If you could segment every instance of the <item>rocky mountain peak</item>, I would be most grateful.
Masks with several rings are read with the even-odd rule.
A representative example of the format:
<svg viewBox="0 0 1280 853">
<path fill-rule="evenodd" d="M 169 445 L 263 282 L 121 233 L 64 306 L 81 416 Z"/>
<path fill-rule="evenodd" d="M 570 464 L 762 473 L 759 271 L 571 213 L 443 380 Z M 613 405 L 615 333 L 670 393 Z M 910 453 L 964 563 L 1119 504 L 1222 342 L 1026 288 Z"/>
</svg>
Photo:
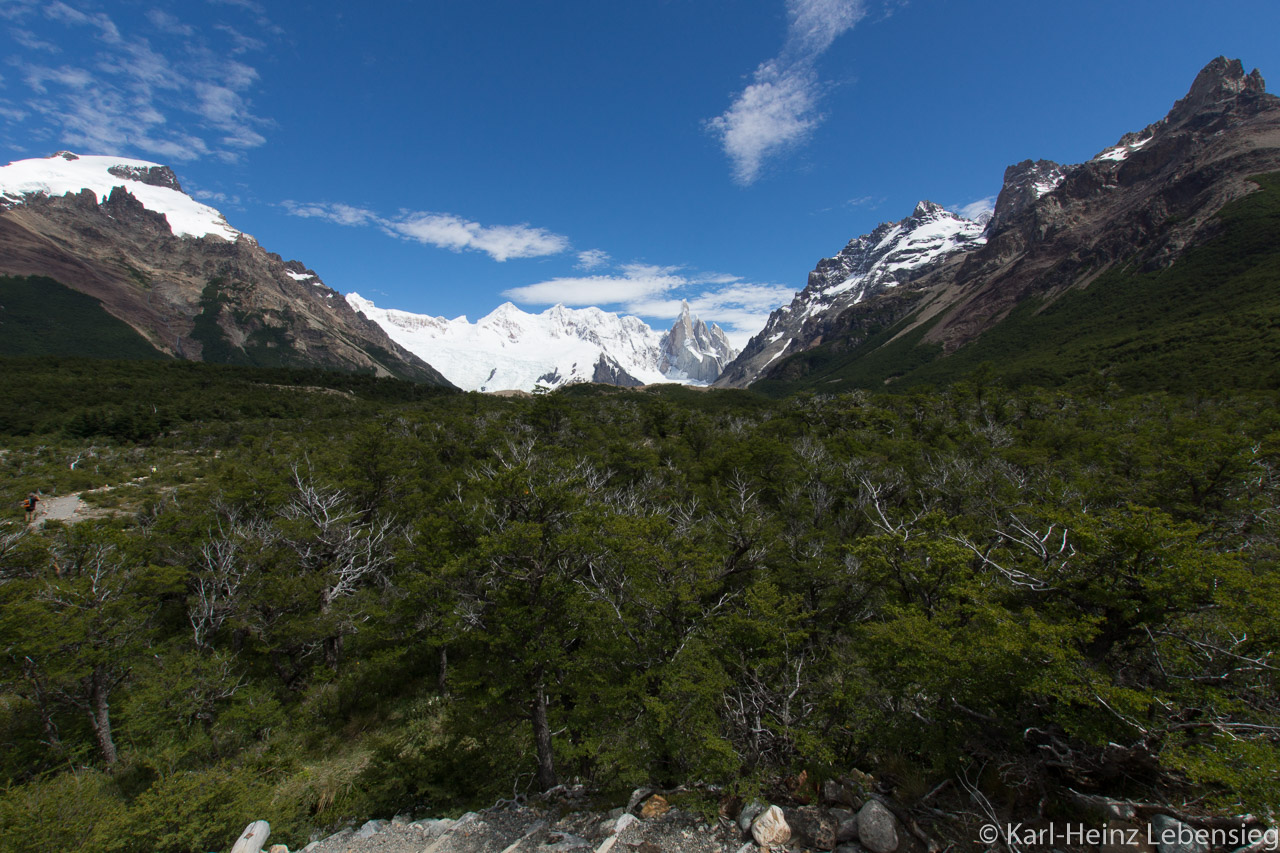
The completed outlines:
<svg viewBox="0 0 1280 853">
<path fill-rule="evenodd" d="M 1219 56 L 1203 68 L 1196 77 L 1186 97 L 1176 102 L 1168 117 L 1171 123 L 1177 123 L 1197 114 L 1215 109 L 1221 105 L 1229 104 L 1242 97 L 1265 95 L 1265 81 L 1257 68 L 1246 76 L 1241 60 Z"/>
<path fill-rule="evenodd" d="M 927 200 L 920 200 L 917 204 L 912 215 L 912 219 L 921 219 L 946 211 L 942 206 Z"/>
<path fill-rule="evenodd" d="M 930 201 L 924 199 L 917 204 L 912 215 L 897 222 L 884 222 L 872 231 L 850 241 L 838 255 L 820 260 L 808 277 L 807 285 L 789 304 L 774 311 L 761 332 L 754 336 L 737 358 L 726 367 L 716 385 L 743 388 L 759 377 L 770 364 L 821 339 L 823 319 L 832 317 L 870 297 L 909 282 L 958 253 L 965 253 L 985 244 L 984 223 L 966 219 Z"/>
<path fill-rule="evenodd" d="M 693 313 L 687 301 L 682 300 L 680 315 L 671 329 L 663 336 L 661 346 L 663 355 L 662 366 L 663 372 L 682 375 L 696 382 L 712 382 L 719 376 L 723 369 L 737 354 L 722 330 L 713 323 L 710 327 Z"/>
<path fill-rule="evenodd" d="M 1049 160 L 1027 160 L 1007 167 L 988 228 L 989 233 L 996 232 L 1021 211 L 1033 204 L 1041 197 L 1054 190 L 1063 180 L 1071 168 Z"/>
</svg>

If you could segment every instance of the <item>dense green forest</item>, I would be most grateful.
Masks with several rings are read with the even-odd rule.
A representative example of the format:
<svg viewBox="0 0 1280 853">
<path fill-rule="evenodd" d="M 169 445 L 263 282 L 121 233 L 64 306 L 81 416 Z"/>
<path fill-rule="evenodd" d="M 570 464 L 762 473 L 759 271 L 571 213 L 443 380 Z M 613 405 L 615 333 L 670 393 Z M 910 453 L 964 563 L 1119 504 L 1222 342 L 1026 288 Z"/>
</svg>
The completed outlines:
<svg viewBox="0 0 1280 853">
<path fill-rule="evenodd" d="M 1280 393 L 1128 394 L 1100 379 L 1066 390 L 1012 389 L 985 378 L 893 395 L 859 391 L 773 400 L 747 392 L 577 387 L 524 399 L 455 393 L 365 376 L 173 363 L 7 360 L 0 364 L 0 772 L 0 849 L 221 850 L 250 819 L 271 820 L 274 838 L 299 847 L 314 829 L 406 811 L 439 815 L 571 781 L 614 799 L 642 783 L 749 795 L 803 775 L 809 784 L 857 770 L 873 774 L 908 811 L 944 780 L 960 778 L 1010 813 L 1067 813 L 1071 791 L 1174 802 L 1217 813 L 1269 812 L 1280 789 L 1280 706 L 1272 651 L 1279 647 Z M 17 503 L 32 490 L 49 497 L 80 491 L 94 518 L 27 529 Z"/>
</svg>

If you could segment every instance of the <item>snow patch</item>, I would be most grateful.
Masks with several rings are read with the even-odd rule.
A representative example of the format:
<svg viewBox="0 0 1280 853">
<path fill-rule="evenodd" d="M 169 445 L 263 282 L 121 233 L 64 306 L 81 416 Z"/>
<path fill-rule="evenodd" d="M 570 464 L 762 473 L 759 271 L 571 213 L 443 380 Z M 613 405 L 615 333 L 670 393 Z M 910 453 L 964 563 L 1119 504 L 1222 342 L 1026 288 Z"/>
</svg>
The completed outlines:
<svg viewBox="0 0 1280 853">
<path fill-rule="evenodd" d="M 1094 158 L 1095 161 L 1103 161 L 1120 162 L 1126 159 L 1134 152 L 1140 149 L 1150 142 L 1153 137 L 1148 137 L 1133 143 L 1119 145 L 1104 151 Z"/>
</svg>

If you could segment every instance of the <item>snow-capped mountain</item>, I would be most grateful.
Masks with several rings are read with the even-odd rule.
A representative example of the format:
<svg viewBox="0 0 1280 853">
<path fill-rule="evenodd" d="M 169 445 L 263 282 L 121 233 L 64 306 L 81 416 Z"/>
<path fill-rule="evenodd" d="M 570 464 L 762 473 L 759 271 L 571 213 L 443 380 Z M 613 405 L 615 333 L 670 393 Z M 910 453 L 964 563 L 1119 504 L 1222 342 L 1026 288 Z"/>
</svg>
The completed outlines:
<svg viewBox="0 0 1280 853">
<path fill-rule="evenodd" d="M 538 386 L 553 388 L 576 382 L 597 382 L 627 386 L 668 382 L 704 384 L 713 380 L 736 353 L 718 326 L 708 326 L 692 315 L 686 302 L 673 330 L 661 335 L 638 318 L 615 314 L 593 307 L 574 309 L 557 306 L 532 315 L 507 302 L 473 324 L 464 316 L 452 320 L 379 307 L 355 292 L 346 296 L 350 306 L 381 326 L 394 341 L 435 366 L 454 384 L 464 389 L 481 391 L 532 390 Z"/>
<path fill-rule="evenodd" d="M 897 264 L 895 241 L 914 230 L 910 220 L 880 228 L 819 265 L 794 303 L 772 315 L 768 326 L 725 371 L 717 385 L 744 385 L 759 379 L 772 380 L 771 393 L 803 388 L 831 391 L 937 379 L 964 370 L 963 359 L 949 367 L 944 361 L 999 328 L 1007 330 L 997 351 L 1026 366 L 1016 381 L 1051 381 L 1099 375 L 1145 388 L 1184 382 L 1202 367 L 1186 363 L 1220 347 L 1237 364 L 1271 364 L 1267 337 L 1236 334 L 1242 317 L 1265 316 L 1273 290 L 1265 287 L 1273 270 L 1263 199 L 1248 203 L 1258 221 L 1242 223 L 1219 214 L 1254 193 L 1274 193 L 1266 178 L 1280 170 L 1280 99 L 1267 93 L 1260 71 L 1246 73 L 1240 60 L 1218 57 L 1205 66 L 1167 115 L 1075 166 L 1027 160 L 1009 167 L 991 219 L 979 236 L 971 225 L 934 223 L 929 227 L 958 229 L 954 236 L 929 244 L 938 250 L 905 255 L 909 275 L 892 288 L 876 272 Z M 1192 252 L 1220 253 L 1224 245 L 1239 253 L 1237 270 L 1171 272 Z M 1152 305 L 1151 288 L 1169 282 L 1168 303 L 1148 314 L 1128 314 L 1130 304 Z M 1176 285 L 1181 276 L 1197 281 L 1198 293 Z M 1017 311 L 1033 299 L 1035 311 Z M 1057 313 L 1060 299 L 1072 307 Z M 1077 300 L 1084 289 L 1094 297 Z"/>
<path fill-rule="evenodd" d="M 103 346 L 93 341 L 103 328 L 122 322 L 136 334 L 132 353 L 235 364 L 312 367 L 375 372 L 433 384 L 448 384 L 433 368 L 396 344 L 377 325 L 360 316 L 307 266 L 265 251 L 254 239 L 230 226 L 221 212 L 186 195 L 174 173 L 164 165 L 112 156 L 86 156 L 63 151 L 46 158 L 23 160 L 0 166 L 0 275 L 20 279 L 9 287 L 54 291 L 62 287 L 92 298 L 88 312 L 55 316 L 48 307 L 30 309 L 31 300 L 11 301 L 0 322 L 18 324 L 34 322 L 63 332 L 53 337 L 56 353 L 69 355 L 102 354 Z M 65 300 L 49 299 L 48 305 L 65 304 Z"/>
<path fill-rule="evenodd" d="M 105 156 L 79 155 L 63 151 L 51 157 L 16 161 L 0 168 L 0 206 L 11 206 L 22 203 L 34 195 L 53 197 L 78 194 L 87 189 L 105 202 L 116 187 L 123 187 L 148 210 L 164 215 L 174 236 L 204 237 L 211 235 L 233 242 L 242 234 L 229 226 L 223 214 L 185 194 L 174 174 L 168 167 L 148 162 Z"/>
<path fill-rule="evenodd" d="M 773 311 L 764 329 L 751 339 L 737 359 L 724 371 L 716 385 L 743 387 L 755 380 L 768 365 L 795 350 L 798 342 L 808 342 L 813 336 L 807 326 L 838 313 L 892 287 L 909 281 L 955 254 L 969 251 L 985 243 L 984 223 L 966 219 L 931 202 L 921 200 L 910 217 L 894 223 L 884 223 L 868 234 L 851 240 L 838 255 L 821 260 L 809 275 L 807 286 L 787 305 Z"/>
</svg>

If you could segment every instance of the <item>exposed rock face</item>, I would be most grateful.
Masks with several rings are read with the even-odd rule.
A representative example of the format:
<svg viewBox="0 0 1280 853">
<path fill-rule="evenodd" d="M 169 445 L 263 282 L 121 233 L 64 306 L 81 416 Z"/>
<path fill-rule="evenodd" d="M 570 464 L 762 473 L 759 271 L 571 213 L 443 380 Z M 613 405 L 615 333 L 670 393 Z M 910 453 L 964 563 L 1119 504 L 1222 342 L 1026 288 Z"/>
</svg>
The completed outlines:
<svg viewBox="0 0 1280 853">
<path fill-rule="evenodd" d="M 662 371 L 668 375 L 678 374 L 698 382 L 713 383 L 736 353 L 721 329 L 714 325 L 708 327 L 702 320 L 692 315 L 688 302 L 683 300 L 681 314 L 671 329 L 664 335 L 661 343 L 662 355 Z"/>
<path fill-rule="evenodd" d="M 182 194 L 176 176 L 166 167 L 129 161 L 118 167 L 102 168 L 98 180 L 119 180 L 100 201 L 94 190 L 69 188 L 65 174 L 50 182 L 52 191 L 6 191 L 0 205 L 0 275 L 46 276 L 98 300 L 109 313 L 129 324 L 158 351 L 184 359 L 278 366 L 307 366 L 366 371 L 436 384 L 450 384 L 433 368 L 392 341 L 379 326 L 362 317 L 306 267 L 265 251 L 252 238 L 229 228 L 219 214 Z M 39 170 L 41 162 L 108 161 L 63 152 L 48 161 L 23 161 L 7 166 Z M 176 233 L 184 228 L 209 232 L 200 236 Z"/>
<path fill-rule="evenodd" d="M 638 387 L 644 384 L 641 380 L 631 376 L 613 359 L 602 353 L 595 365 L 591 381 L 597 383 L 606 384 L 623 387 Z"/>
<path fill-rule="evenodd" d="M 135 166 L 117 165 L 109 168 L 109 173 L 122 179 L 136 181 L 147 185 L 167 187 L 180 192 L 184 192 L 176 176 L 169 167 L 159 165 L 146 168 Z"/>
<path fill-rule="evenodd" d="M 823 340 L 823 324 L 849 308 L 890 289 L 909 282 L 955 255 L 970 251 L 985 242 L 983 224 L 960 217 L 931 202 L 921 201 L 911 216 L 896 223 L 884 223 L 869 234 L 854 239 L 836 256 L 819 261 L 803 291 L 797 294 L 792 303 L 773 312 L 765 326 L 723 372 L 716 386 L 744 387 L 761 376 L 770 365 L 788 355 L 812 347 Z"/>
<path fill-rule="evenodd" d="M 929 322 L 920 342 L 952 352 L 999 323 L 1022 301 L 1035 296 L 1048 304 L 1073 288 L 1085 287 L 1116 263 L 1132 264 L 1142 271 L 1161 269 L 1215 233 L 1214 215 L 1225 205 L 1256 189 L 1249 176 L 1280 170 L 1280 99 L 1266 93 L 1260 72 L 1244 73 L 1241 62 L 1219 57 L 1199 72 L 1190 90 L 1163 119 L 1124 137 L 1089 161 L 1073 166 L 1030 160 L 1009 167 L 992 217 L 981 237 L 964 239 L 958 234 L 951 251 L 929 256 L 887 285 L 875 286 L 870 272 L 850 284 L 863 257 L 875 264 L 874 250 L 888 233 L 886 225 L 850 243 L 838 257 L 821 262 L 794 303 L 774 313 L 765 329 L 726 370 L 718 384 L 742 387 L 758 378 L 796 379 L 810 368 L 800 360 L 785 357 L 821 345 L 834 351 L 853 351 L 872 334 L 906 320 L 900 335 Z"/>
<path fill-rule="evenodd" d="M 1067 175 L 1069 168 L 1048 160 L 1026 160 L 1006 168 L 1001 191 L 998 196 L 993 214 L 988 226 L 988 231 L 998 231 L 1020 212 L 1031 206 L 1042 197 L 1055 189 Z"/>
<path fill-rule="evenodd" d="M 1219 108 L 1232 109 L 1241 97 L 1256 98 L 1265 93 L 1265 81 L 1257 68 L 1246 76 L 1241 61 L 1220 56 L 1212 61 L 1197 75 L 1187 96 L 1176 102 L 1168 117 L 1168 123 L 1176 124 L 1196 115 L 1211 112 Z"/>
</svg>

